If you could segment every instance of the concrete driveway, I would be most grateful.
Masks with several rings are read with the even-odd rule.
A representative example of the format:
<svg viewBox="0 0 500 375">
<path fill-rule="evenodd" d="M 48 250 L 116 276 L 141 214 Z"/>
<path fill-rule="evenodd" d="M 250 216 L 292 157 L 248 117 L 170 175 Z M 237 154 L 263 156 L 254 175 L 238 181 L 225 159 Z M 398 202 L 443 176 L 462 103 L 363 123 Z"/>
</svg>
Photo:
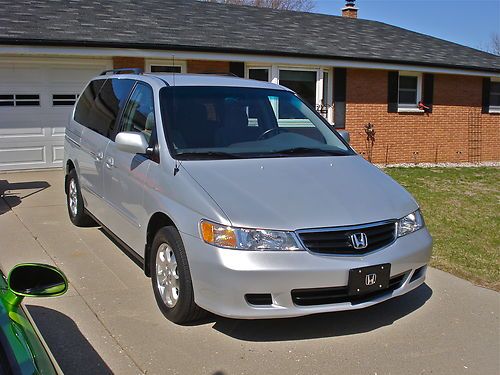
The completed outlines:
<svg viewBox="0 0 500 375">
<path fill-rule="evenodd" d="M 196 325 L 185 327 L 172 324 L 163 317 L 156 306 L 149 281 L 138 267 L 98 228 L 83 229 L 72 226 L 67 216 L 61 171 L 0 174 L 0 237 L 0 264 L 5 272 L 18 262 L 39 261 L 57 265 L 68 275 L 72 287 L 65 296 L 49 299 L 26 299 L 25 302 L 62 369 L 68 374 L 237 374 L 466 374 L 496 375 L 500 373 L 499 293 L 476 286 L 441 271 L 429 269 L 427 284 L 405 296 L 364 310 L 283 320 L 243 321 L 212 317 Z"/>
</svg>

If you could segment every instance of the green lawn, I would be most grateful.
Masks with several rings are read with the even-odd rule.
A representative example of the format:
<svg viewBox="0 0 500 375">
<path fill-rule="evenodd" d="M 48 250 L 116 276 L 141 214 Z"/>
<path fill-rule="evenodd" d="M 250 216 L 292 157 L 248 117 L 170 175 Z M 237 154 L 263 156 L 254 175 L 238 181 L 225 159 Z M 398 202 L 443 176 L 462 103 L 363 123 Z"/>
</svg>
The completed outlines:
<svg viewBox="0 0 500 375">
<path fill-rule="evenodd" d="M 384 170 L 412 193 L 421 206 L 428 227 L 434 239 L 433 255 L 431 265 L 476 283 L 500 291 L 500 168 L 489 167 L 475 168 L 415 168 L 388 168 Z"/>
</svg>

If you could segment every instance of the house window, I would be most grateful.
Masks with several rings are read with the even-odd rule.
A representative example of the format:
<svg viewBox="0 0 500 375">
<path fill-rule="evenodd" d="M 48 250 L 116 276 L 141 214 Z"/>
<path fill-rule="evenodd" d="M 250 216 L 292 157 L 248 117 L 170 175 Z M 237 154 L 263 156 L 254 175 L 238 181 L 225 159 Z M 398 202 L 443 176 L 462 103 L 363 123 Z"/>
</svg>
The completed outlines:
<svg viewBox="0 0 500 375">
<path fill-rule="evenodd" d="M 492 80 L 490 84 L 490 112 L 496 112 L 494 113 L 500 112 L 500 80 Z"/>
<path fill-rule="evenodd" d="M 398 99 L 398 109 L 403 111 L 406 110 L 418 110 L 418 104 L 421 100 L 422 84 L 422 74 L 412 73 L 400 72 L 399 76 Z"/>
<path fill-rule="evenodd" d="M 40 95 L 36 94 L 0 94 L 0 106 L 40 106 Z"/>
<path fill-rule="evenodd" d="M 4 94 L 0 95 L 0 106 L 14 106 L 14 95 L 12 94 Z"/>
<path fill-rule="evenodd" d="M 332 94 L 332 77 L 328 68 L 324 67 L 294 66 L 273 64 L 266 66 L 259 65 L 249 66 L 247 65 L 245 77 L 251 79 L 267 82 L 272 82 L 289 88 L 295 92 L 308 103 L 321 113 L 328 121 L 333 122 Z M 279 116 L 284 115 L 283 120 L 298 120 L 290 118 L 285 112 L 287 109 L 279 108 L 279 104 L 271 97 L 271 102 L 276 114 Z"/>
<path fill-rule="evenodd" d="M 75 104 L 76 100 L 79 96 L 79 94 L 53 94 L 52 97 L 52 105 L 55 106 L 72 106 Z"/>
<path fill-rule="evenodd" d="M 248 72 L 249 79 L 250 79 L 267 82 L 269 81 L 269 69 L 267 68 L 250 68 Z"/>
<path fill-rule="evenodd" d="M 157 73 L 186 73 L 187 69 L 187 65 L 185 60 L 181 60 L 174 58 L 168 59 L 147 59 L 145 63 L 145 68 L 146 72 Z"/>
<path fill-rule="evenodd" d="M 151 72 L 154 73 L 181 73 L 182 71 L 182 67 L 177 65 L 171 65 L 167 66 L 163 65 L 151 65 Z"/>
<path fill-rule="evenodd" d="M 287 70 L 280 70 L 279 75 L 279 83 L 284 86 L 294 91 L 299 95 L 307 102 L 314 107 L 316 106 L 317 92 L 316 94 L 317 86 L 317 71 Z"/>
</svg>

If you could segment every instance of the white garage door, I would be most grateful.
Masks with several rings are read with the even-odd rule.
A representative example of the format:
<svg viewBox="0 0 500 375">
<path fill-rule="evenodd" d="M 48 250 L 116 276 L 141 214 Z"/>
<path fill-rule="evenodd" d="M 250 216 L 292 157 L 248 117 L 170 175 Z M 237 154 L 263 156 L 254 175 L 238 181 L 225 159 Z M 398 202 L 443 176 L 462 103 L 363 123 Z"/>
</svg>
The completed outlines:
<svg viewBox="0 0 500 375">
<path fill-rule="evenodd" d="M 26 62 L 22 61 L 0 62 L 0 170 L 7 170 L 61 167 L 63 158 L 64 132 L 76 98 L 90 78 L 111 67 L 111 62 L 106 60 L 77 60 L 69 62 L 51 61 Z"/>
</svg>

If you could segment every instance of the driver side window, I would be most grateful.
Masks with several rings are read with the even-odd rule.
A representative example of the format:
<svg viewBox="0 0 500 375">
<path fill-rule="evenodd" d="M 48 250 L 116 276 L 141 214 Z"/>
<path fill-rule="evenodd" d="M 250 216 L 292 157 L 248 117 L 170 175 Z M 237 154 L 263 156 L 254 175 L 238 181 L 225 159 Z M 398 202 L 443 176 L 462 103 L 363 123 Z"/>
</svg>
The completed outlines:
<svg viewBox="0 0 500 375">
<path fill-rule="evenodd" d="M 123 131 L 140 132 L 145 135 L 147 141 L 149 142 L 155 127 L 155 120 L 154 107 L 153 92 L 151 88 L 145 84 L 141 83 L 138 83 L 133 92 L 128 102 L 123 114 Z"/>
</svg>

